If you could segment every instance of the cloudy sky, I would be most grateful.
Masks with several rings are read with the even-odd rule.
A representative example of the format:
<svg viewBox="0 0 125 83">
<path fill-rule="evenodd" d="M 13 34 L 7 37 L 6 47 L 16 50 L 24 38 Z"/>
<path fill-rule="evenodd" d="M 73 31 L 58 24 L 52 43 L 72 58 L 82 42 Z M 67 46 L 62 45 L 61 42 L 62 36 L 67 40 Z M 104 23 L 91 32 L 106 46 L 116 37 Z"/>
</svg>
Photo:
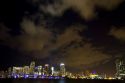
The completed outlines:
<svg viewBox="0 0 125 83">
<path fill-rule="evenodd" d="M 0 11 L 1 9 L 0 18 L 0 68 L 4 68 L 15 65 L 21 66 L 25 64 L 29 65 L 30 61 L 34 60 L 38 64 L 43 64 L 48 63 L 52 65 L 58 64 L 62 62 L 66 64 L 68 71 L 74 71 L 95 70 L 99 72 L 107 73 L 111 75 L 109 72 L 115 73 L 115 60 L 125 54 L 125 0 L 22 0 L 18 0 L 9 1 L 5 0 L 0 2 Z"/>
</svg>

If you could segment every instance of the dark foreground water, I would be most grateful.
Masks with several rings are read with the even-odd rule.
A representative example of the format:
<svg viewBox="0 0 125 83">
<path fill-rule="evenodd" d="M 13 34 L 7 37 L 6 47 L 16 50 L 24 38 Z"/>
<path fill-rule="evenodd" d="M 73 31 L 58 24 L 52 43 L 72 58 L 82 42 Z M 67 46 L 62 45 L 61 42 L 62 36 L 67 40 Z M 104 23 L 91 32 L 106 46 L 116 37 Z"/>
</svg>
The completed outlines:
<svg viewBox="0 0 125 83">
<path fill-rule="evenodd" d="M 53 80 L 49 80 L 37 79 L 0 79 L 0 83 L 125 83 L 125 80 L 82 80 L 76 79 L 78 80 L 72 79 L 61 79 L 55 80 L 57 79 Z"/>
</svg>

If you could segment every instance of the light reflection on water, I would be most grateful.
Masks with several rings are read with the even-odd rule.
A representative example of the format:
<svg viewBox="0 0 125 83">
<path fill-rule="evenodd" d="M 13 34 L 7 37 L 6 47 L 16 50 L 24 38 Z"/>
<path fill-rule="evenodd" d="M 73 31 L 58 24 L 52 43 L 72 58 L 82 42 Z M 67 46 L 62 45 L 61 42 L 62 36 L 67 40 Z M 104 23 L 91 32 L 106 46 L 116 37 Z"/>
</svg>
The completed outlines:
<svg viewBox="0 0 125 83">
<path fill-rule="evenodd" d="M 58 82 L 61 83 L 65 83 L 65 80 L 62 79 Z"/>
<path fill-rule="evenodd" d="M 12 83 L 66 83 L 64 79 L 59 79 L 61 80 L 13 80 Z M 10 83 L 10 82 L 9 81 L 9 83 Z"/>
<path fill-rule="evenodd" d="M 59 79 L 49 80 L 45 79 L 47 80 L 43 79 L 7 79 L 3 80 L 0 80 L 0 83 L 125 83 L 125 80 L 87 80 L 73 79 Z"/>
</svg>

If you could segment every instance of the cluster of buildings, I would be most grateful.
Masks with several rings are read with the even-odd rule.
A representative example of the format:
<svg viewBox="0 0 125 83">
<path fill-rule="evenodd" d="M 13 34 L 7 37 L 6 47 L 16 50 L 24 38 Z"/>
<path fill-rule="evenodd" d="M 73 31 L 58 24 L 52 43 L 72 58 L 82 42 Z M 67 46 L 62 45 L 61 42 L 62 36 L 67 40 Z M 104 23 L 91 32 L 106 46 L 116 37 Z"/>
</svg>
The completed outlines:
<svg viewBox="0 0 125 83">
<path fill-rule="evenodd" d="M 74 74 L 66 71 L 65 65 L 64 63 L 60 63 L 60 66 L 59 64 L 58 69 L 54 67 L 49 65 L 50 64 L 45 64 L 44 66 L 40 65 L 42 66 L 36 66 L 34 61 L 31 62 L 29 66 L 19 67 L 11 67 L 7 69 L 9 70 L 5 71 L 0 71 L 0 78 L 35 78 L 50 79 L 60 79 L 64 78 L 75 79 L 110 79 L 108 80 L 115 79 L 125 79 L 125 60 L 123 59 L 118 59 L 116 62 L 116 74 L 114 78 L 112 77 L 107 77 L 103 75 L 99 75 L 96 73 L 88 73 L 87 71 L 86 75 L 84 72 L 84 74 L 82 73 L 78 74 Z"/>
<path fill-rule="evenodd" d="M 49 65 L 50 64 L 45 64 L 44 66 L 40 65 L 42 66 L 36 66 L 34 61 L 33 60 L 30 64 L 30 66 L 16 67 L 12 67 L 8 68 L 8 70 L 4 72 L 5 71 L 1 71 L 0 74 L 0 78 L 34 78 L 49 79 L 61 79 L 65 78 L 72 79 L 101 79 L 103 78 L 99 75 L 95 73 L 88 73 L 88 71 L 86 75 L 82 73 L 78 74 L 75 74 L 74 72 L 74 74 L 67 71 L 66 70 L 65 65 L 64 63 L 60 63 L 60 66 L 59 64 L 58 69 L 54 67 Z"/>
<path fill-rule="evenodd" d="M 3 71 L 0 72 L 0 77 L 3 78 L 47 78 L 52 77 L 50 78 L 54 77 L 58 78 L 61 77 L 65 77 L 66 76 L 66 72 L 65 65 L 64 63 L 60 63 L 60 66 L 58 72 L 57 69 L 56 71 L 54 67 L 49 65 L 50 64 L 46 64 L 43 66 L 35 66 L 35 62 L 34 61 L 30 63 L 30 66 L 18 67 L 11 67 L 7 69 L 9 70 L 5 72 Z"/>
</svg>

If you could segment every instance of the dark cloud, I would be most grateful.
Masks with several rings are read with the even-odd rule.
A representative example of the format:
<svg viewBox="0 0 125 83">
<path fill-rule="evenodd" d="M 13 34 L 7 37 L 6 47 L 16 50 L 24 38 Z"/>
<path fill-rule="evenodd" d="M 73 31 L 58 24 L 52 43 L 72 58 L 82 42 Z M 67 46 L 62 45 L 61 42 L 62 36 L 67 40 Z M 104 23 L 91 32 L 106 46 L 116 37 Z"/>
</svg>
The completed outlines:
<svg viewBox="0 0 125 83">
<path fill-rule="evenodd" d="M 10 35 L 8 33 L 10 30 L 6 27 L 5 26 L 5 25 L 1 23 L 0 26 L 0 40 L 4 40 L 8 39 Z"/>
<path fill-rule="evenodd" d="M 55 35 L 52 33 L 53 32 L 43 26 L 40 25 L 40 26 L 35 25 L 35 22 L 28 19 L 24 19 L 21 23 L 21 34 L 19 36 L 15 36 L 15 37 L 10 34 L 9 33 L 10 30 L 7 28 L 3 26 L 1 26 L 2 28 L 1 27 L 1 31 L 0 35 L 1 33 L 0 39 L 6 44 L 12 47 L 13 48 L 17 48 L 22 51 L 27 52 L 32 54 L 33 52 L 34 56 L 33 54 L 34 58 L 36 56 L 36 58 L 38 54 L 39 57 L 37 58 L 42 58 L 47 57 L 51 50 L 54 49 L 58 49 L 62 46 L 64 45 L 64 46 L 68 44 L 73 41 L 79 41 L 83 39 L 78 35 L 78 31 L 82 30 L 83 29 L 79 29 L 72 27 L 74 28 L 70 28 L 65 31 L 63 31 L 65 32 L 59 35 L 59 33 L 56 38 Z M 52 41 L 55 40 L 55 42 Z M 36 53 L 36 55 L 35 54 Z"/>
<path fill-rule="evenodd" d="M 3 41 L 3 44 L 7 45 L 14 49 L 17 49 L 25 54 L 25 53 L 29 55 L 33 53 L 35 56 L 35 53 L 37 58 L 37 54 L 39 55 L 43 55 L 40 57 L 46 57 L 47 55 L 48 54 L 44 55 L 43 51 L 42 51 L 47 44 L 49 44 L 49 43 L 51 40 L 51 32 L 46 29 L 42 26 L 36 26 L 33 21 L 26 19 L 24 19 L 21 24 L 21 30 L 22 30 L 20 35 L 16 36 L 12 36 L 9 32 L 12 30 L 10 29 L 9 29 L 3 26 L 0 27 L 2 27 L 0 32 L 1 36 L 0 35 L 0 40 Z"/>
<path fill-rule="evenodd" d="M 124 27 L 119 28 L 113 27 L 109 34 L 109 35 L 113 36 L 121 41 L 125 41 L 125 31 Z"/>
<path fill-rule="evenodd" d="M 110 59 L 111 59 L 111 56 L 102 52 L 103 51 L 97 50 L 98 49 L 94 47 L 89 43 L 84 43 L 84 46 L 72 48 L 66 49 L 67 50 L 65 54 L 68 56 L 65 57 L 65 61 L 68 66 L 72 67 L 76 67 L 77 68 L 78 66 L 78 69 L 83 69 L 83 68 L 95 66 L 101 64 Z M 98 63 L 100 64 L 97 64 Z"/>
<path fill-rule="evenodd" d="M 25 51 L 35 57 L 40 56 L 43 58 L 43 57 L 47 57 L 49 55 L 44 51 L 42 51 L 46 48 L 44 47 L 48 45 L 51 43 L 52 35 L 52 33 L 48 30 L 44 28 L 46 27 L 40 26 L 34 25 L 36 24 L 32 21 L 28 19 L 24 19 L 21 24 L 22 34 L 19 36 L 14 38 L 16 41 L 18 48 L 20 48 L 20 50 L 24 51 L 25 53 Z"/>
<path fill-rule="evenodd" d="M 114 9 L 116 7 L 124 0 L 100 0 L 102 1 L 98 0 L 60 0 L 60 1 L 53 4 L 50 4 L 46 6 L 41 5 L 40 8 L 42 10 L 46 13 L 49 13 L 56 16 L 61 15 L 66 11 L 64 10 L 66 10 L 70 8 L 71 8 L 76 11 L 79 12 L 82 17 L 86 19 L 90 19 L 96 16 L 95 7 L 98 6 L 102 8 L 104 8 L 108 10 Z"/>
<path fill-rule="evenodd" d="M 112 28 L 111 32 L 110 27 L 112 24 L 113 18 L 117 17 L 117 15 L 111 14 L 113 13 L 109 10 L 111 10 L 115 9 L 123 0 L 32 0 L 31 8 L 29 7 L 25 11 L 25 5 L 22 10 L 22 8 L 21 8 L 22 4 L 21 3 L 19 7 L 21 10 L 21 14 L 20 19 L 17 23 L 15 19 L 15 21 L 11 22 L 11 17 L 8 22 L 9 23 L 1 24 L 0 27 L 0 44 L 2 44 L 12 49 L 16 49 L 21 54 L 17 54 L 14 56 L 18 56 L 25 55 L 29 57 L 32 57 L 38 60 L 43 61 L 54 63 L 62 62 L 66 63 L 67 66 L 71 68 L 80 69 L 84 69 L 84 67 L 94 67 L 98 65 L 106 64 L 107 63 L 113 59 L 123 55 L 124 53 L 124 46 L 118 41 L 115 39 L 124 40 L 125 38 L 125 33 L 124 35 L 125 30 L 123 28 L 125 27 L 119 28 Z M 86 20 L 91 19 L 96 16 L 98 12 L 94 11 L 97 6 L 100 8 L 103 8 L 104 12 L 100 9 L 101 13 L 101 14 L 97 20 L 93 19 L 94 20 L 88 22 L 83 19 L 84 17 Z M 21 33 L 17 35 L 12 35 L 11 32 L 18 32 L 14 29 L 16 29 Z M 39 6 L 39 10 L 35 5 L 32 4 L 38 4 L 36 5 Z M 116 14 L 118 13 L 118 17 L 121 14 L 116 11 Z M 105 16 L 102 19 L 101 16 Z M 119 21 L 117 21 L 113 23 L 114 24 Z M 16 27 L 12 29 L 13 26 Z M 107 12 L 110 11 L 110 14 Z M 18 16 L 14 18 L 17 18 L 19 17 Z M 27 1 L 31 2 L 30 0 Z M 10 24 L 10 26 L 7 25 Z M 18 8 L 17 9 L 19 12 Z M 82 19 L 81 16 L 83 17 Z"/>
<path fill-rule="evenodd" d="M 21 29 L 22 34 L 18 36 L 14 37 L 13 37 L 10 35 L 7 36 L 7 39 L 3 39 L 1 36 L 1 40 L 4 40 L 6 43 L 8 45 L 15 49 L 17 48 L 19 51 L 26 55 L 36 58 L 40 59 L 44 59 L 44 58 L 53 56 L 53 51 L 57 51 L 57 56 L 55 57 L 62 57 L 64 58 L 60 58 L 59 61 L 61 60 L 65 62 L 69 67 L 80 67 L 80 65 L 89 65 L 97 62 L 104 61 L 110 58 L 111 57 L 107 55 L 93 47 L 85 41 L 82 40 L 86 40 L 84 37 L 80 36 L 80 32 L 84 31 L 86 28 L 85 26 L 79 25 L 73 25 L 64 30 L 63 33 L 59 34 L 55 37 L 53 32 L 46 28 L 42 26 L 39 26 L 35 25 L 34 21 L 32 21 L 28 19 L 24 19 L 21 23 Z M 7 34 L 6 29 L 3 27 L 1 34 L 3 33 L 5 37 Z M 51 41 L 54 40 L 55 40 L 55 42 Z M 12 40 L 7 40 L 10 39 Z"/>
<path fill-rule="evenodd" d="M 64 31 L 64 33 L 58 36 L 56 41 L 58 42 L 56 42 L 57 44 L 55 45 L 59 46 L 63 45 L 61 46 L 65 45 L 64 46 L 69 44 L 74 41 L 77 42 L 78 42 L 82 41 L 82 37 L 79 35 L 79 31 L 83 31 L 81 30 L 86 29 L 84 27 L 80 26 L 81 27 L 77 26 L 73 26 L 68 28 Z"/>
</svg>

